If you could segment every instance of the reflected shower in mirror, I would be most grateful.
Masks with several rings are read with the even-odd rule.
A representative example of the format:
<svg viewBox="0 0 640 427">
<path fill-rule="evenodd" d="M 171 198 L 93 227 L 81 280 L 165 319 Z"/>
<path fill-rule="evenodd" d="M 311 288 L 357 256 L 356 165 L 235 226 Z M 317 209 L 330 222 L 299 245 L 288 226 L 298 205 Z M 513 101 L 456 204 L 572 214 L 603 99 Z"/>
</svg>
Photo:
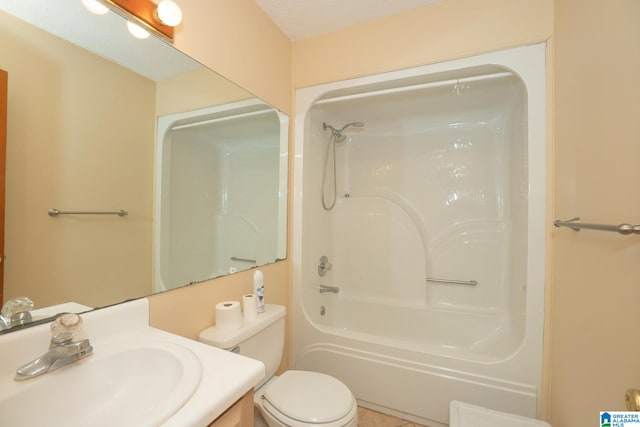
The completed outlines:
<svg viewBox="0 0 640 427">
<path fill-rule="evenodd" d="M 157 186 L 156 211 L 155 292 L 172 289 L 189 281 L 215 277 L 271 262 L 275 253 L 283 259 L 286 254 L 284 234 L 277 231 L 286 227 L 286 198 L 287 176 L 280 173 L 281 162 L 287 162 L 287 138 L 288 118 L 260 101 L 248 100 L 182 113 L 160 117 L 158 127 Z"/>
<path fill-rule="evenodd" d="M 6 189 L 4 301 L 24 295 L 34 300 L 36 309 L 73 303 L 83 307 L 99 307 L 286 258 L 286 117 L 235 85 L 153 36 L 143 41 L 130 37 L 122 18 L 112 13 L 98 17 L 87 12 L 80 1 L 68 1 L 58 10 L 45 0 L 8 0 L 0 5 L 0 67 L 9 74 Z M 167 146 L 173 149 L 199 132 L 198 127 L 214 129 L 209 139 L 212 155 L 208 158 L 194 150 L 197 161 L 211 161 L 206 172 L 227 182 L 212 181 L 216 189 L 192 176 L 183 177 L 199 182 L 200 201 L 180 199 L 180 206 L 194 223 L 207 201 L 217 207 L 209 212 L 215 219 L 200 227 L 199 242 L 180 241 L 168 248 L 187 252 L 180 262 L 189 262 L 189 253 L 210 263 L 191 274 L 188 266 L 165 287 L 153 283 L 154 272 L 164 268 L 152 258 L 155 251 L 166 250 L 154 231 L 170 217 L 161 213 L 158 206 L 166 200 L 186 196 L 181 190 L 165 195 L 160 165 L 168 159 L 162 154 Z M 127 211 L 129 215 L 63 215 L 53 218 L 46 213 L 53 208 L 63 211 Z M 168 118 L 171 135 L 163 139 L 173 143 L 157 145 L 157 124 Z M 243 104 L 264 112 L 241 126 Z M 206 125 L 197 126 L 179 115 L 204 111 Z M 257 218 L 243 212 L 260 212 L 249 205 L 253 201 L 272 210 Z M 217 258 L 253 258 L 257 262 L 227 260 L 217 264 Z M 232 221 L 254 225 L 253 235 Z M 188 141 L 180 149 L 199 146 L 197 142 Z M 214 247 L 216 252 L 206 252 L 201 245 Z M 255 156 L 264 156 L 265 164 L 258 164 Z M 268 162 L 263 150 L 272 150 Z"/>
</svg>

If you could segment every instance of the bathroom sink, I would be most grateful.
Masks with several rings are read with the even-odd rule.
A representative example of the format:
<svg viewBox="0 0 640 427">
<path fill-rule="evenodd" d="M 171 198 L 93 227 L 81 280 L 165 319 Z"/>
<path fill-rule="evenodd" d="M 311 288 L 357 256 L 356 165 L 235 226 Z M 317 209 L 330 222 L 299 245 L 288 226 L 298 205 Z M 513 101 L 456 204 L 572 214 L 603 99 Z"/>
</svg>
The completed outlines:
<svg viewBox="0 0 640 427">
<path fill-rule="evenodd" d="M 14 380 L 17 368 L 47 352 L 51 336 L 50 324 L 41 324 L 6 334 L 0 334 L 0 427 L 104 427 L 108 426 L 129 427 L 201 427 L 209 424 L 253 388 L 265 375 L 264 365 L 260 362 L 149 326 L 149 304 L 146 297 L 82 314 L 83 326 L 94 350 L 91 355 L 61 368 L 24 381 Z"/>
<path fill-rule="evenodd" d="M 10 393 L 4 393 L 0 401 L 0 412 L 3 426 L 32 426 L 63 425 L 68 427 L 79 426 L 113 426 L 120 425 L 143 426 L 158 426 L 177 412 L 191 397 L 201 381 L 202 369 L 200 360 L 190 349 L 175 343 L 158 341 L 141 343 L 131 342 L 121 342 L 96 346 L 92 356 L 54 372 L 26 381 L 12 383 Z"/>
</svg>

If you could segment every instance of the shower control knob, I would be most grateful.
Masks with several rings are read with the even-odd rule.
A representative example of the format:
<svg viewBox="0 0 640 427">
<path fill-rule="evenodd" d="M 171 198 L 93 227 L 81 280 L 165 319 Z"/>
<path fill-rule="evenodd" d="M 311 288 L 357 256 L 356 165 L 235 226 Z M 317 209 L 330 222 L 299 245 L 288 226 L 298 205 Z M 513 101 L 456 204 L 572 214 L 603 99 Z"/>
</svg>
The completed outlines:
<svg viewBox="0 0 640 427">
<path fill-rule="evenodd" d="M 319 276 L 323 277 L 326 273 L 332 269 L 332 264 L 330 264 L 327 257 L 323 255 L 320 259 L 318 266 L 318 272 Z"/>
</svg>

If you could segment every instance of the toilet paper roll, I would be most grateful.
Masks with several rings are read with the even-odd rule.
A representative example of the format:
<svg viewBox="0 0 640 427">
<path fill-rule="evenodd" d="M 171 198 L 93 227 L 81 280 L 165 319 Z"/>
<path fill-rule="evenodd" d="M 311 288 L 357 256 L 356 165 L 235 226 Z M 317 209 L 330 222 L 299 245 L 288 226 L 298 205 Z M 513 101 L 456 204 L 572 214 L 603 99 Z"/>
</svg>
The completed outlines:
<svg viewBox="0 0 640 427">
<path fill-rule="evenodd" d="M 237 301 L 224 301 L 217 304 L 215 309 L 216 321 L 215 326 L 218 331 L 230 331 L 242 328 L 243 320 L 240 303 Z"/>
<path fill-rule="evenodd" d="M 245 321 L 251 321 L 257 317 L 257 297 L 253 294 L 247 294 L 242 297 L 243 316 Z"/>
</svg>

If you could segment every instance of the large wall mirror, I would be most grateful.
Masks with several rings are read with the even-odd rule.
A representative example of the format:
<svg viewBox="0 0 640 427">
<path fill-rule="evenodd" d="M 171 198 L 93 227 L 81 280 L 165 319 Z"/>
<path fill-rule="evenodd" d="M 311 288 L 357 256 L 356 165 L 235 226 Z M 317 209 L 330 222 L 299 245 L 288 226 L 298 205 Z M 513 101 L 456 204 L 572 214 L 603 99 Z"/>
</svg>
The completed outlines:
<svg viewBox="0 0 640 427">
<path fill-rule="evenodd" d="M 34 320 L 63 311 L 97 308 L 284 259 L 286 255 L 287 144 L 288 117 L 154 36 L 141 40 L 133 38 L 126 30 L 124 19 L 113 13 L 97 17 L 84 8 L 80 0 L 66 0 L 62 3 L 43 0 L 10 0 L 0 3 L 0 69 L 8 71 L 5 248 L 3 301 L 25 295 L 35 301 Z M 128 212 L 125 216 L 102 214 L 48 214 L 51 209 L 67 212 Z"/>
</svg>

